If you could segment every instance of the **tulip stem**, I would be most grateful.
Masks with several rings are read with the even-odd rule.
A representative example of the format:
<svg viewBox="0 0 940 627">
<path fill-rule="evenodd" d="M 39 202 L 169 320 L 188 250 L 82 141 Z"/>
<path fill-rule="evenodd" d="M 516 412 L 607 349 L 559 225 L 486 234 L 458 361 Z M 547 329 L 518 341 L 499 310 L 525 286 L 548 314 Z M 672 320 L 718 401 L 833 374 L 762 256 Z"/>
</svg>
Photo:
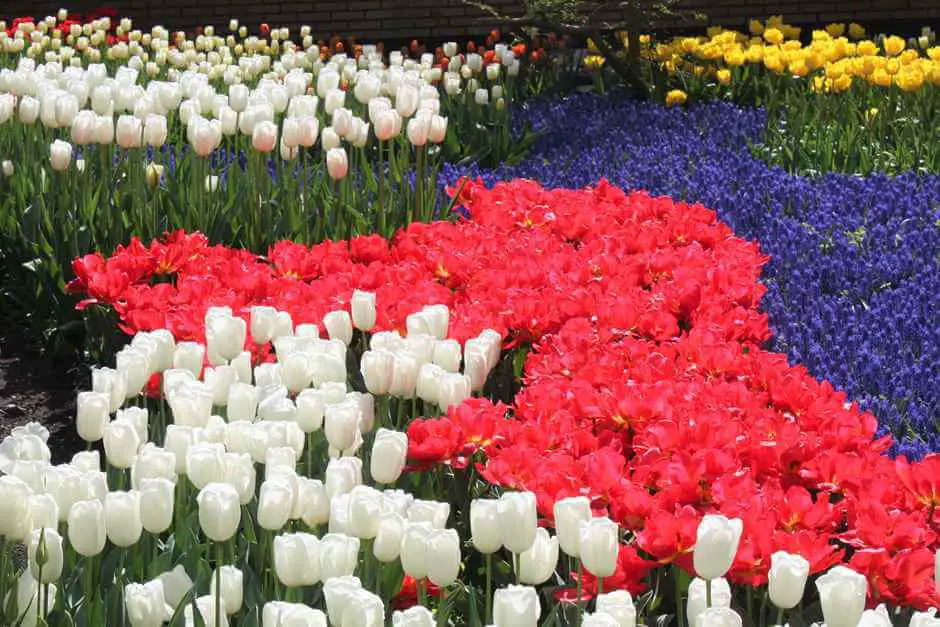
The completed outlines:
<svg viewBox="0 0 940 627">
<path fill-rule="evenodd" d="M 582 619 L 582 608 L 581 608 L 583 589 L 583 565 L 580 558 L 575 558 L 576 560 L 577 579 L 576 592 L 576 625 L 581 625 Z"/>
<path fill-rule="evenodd" d="M 712 607 L 711 580 L 707 579 L 705 580 L 706 600 L 706 609 Z"/>
<path fill-rule="evenodd" d="M 221 586 L 222 572 L 223 550 L 223 546 L 221 542 L 216 542 L 216 563 L 215 600 L 215 615 L 214 617 L 215 627 L 220 627 L 221 623 Z"/>
<path fill-rule="evenodd" d="M 416 588 L 418 593 L 419 603 L 422 607 L 427 607 L 427 597 L 425 583 L 425 579 L 423 578 L 416 580 Z"/>
<path fill-rule="evenodd" d="M 513 568 L 515 574 L 516 584 L 521 585 L 519 557 L 518 553 L 512 552 L 512 556 Z"/>
<path fill-rule="evenodd" d="M 776 617 L 775 624 L 780 626 L 784 625 L 784 609 L 778 607 Z"/>
<path fill-rule="evenodd" d="M 485 619 L 487 624 L 492 624 L 492 599 L 493 595 L 492 584 L 492 553 L 487 553 L 485 558 L 486 578 L 486 591 L 485 614 Z"/>
<path fill-rule="evenodd" d="M 86 608 L 85 614 L 86 618 L 86 624 L 95 624 L 94 619 L 94 606 L 95 588 L 94 584 L 95 570 L 95 556 L 86 557 L 85 563 L 84 582 L 84 601 Z"/>
<path fill-rule="evenodd" d="M 686 627 L 684 612 L 685 614 L 685 607 L 683 601 L 681 574 L 678 566 L 674 565 L 673 570 L 675 583 L 676 605 L 676 611 L 678 627 Z"/>
<path fill-rule="evenodd" d="M 446 588 L 442 586 L 440 589 L 440 598 L 438 606 L 437 621 L 438 627 L 446 627 L 447 623 L 447 617 L 445 616 L 444 607 L 446 600 Z"/>
</svg>

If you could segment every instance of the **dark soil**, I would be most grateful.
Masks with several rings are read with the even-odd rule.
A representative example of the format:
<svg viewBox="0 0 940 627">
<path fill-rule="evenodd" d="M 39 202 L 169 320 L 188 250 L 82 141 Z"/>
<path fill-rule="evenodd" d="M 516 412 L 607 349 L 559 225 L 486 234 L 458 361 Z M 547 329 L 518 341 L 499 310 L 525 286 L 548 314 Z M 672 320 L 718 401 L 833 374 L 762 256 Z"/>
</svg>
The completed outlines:
<svg viewBox="0 0 940 627">
<path fill-rule="evenodd" d="M 81 366 L 75 358 L 57 358 L 45 355 L 29 341 L 21 325 L 0 319 L 0 439 L 7 436 L 14 427 L 31 422 L 39 422 L 50 431 L 49 445 L 53 463 L 69 461 L 74 453 L 85 448 L 74 427 L 76 396 L 78 391 L 90 389 L 90 375 L 88 369 Z"/>
</svg>

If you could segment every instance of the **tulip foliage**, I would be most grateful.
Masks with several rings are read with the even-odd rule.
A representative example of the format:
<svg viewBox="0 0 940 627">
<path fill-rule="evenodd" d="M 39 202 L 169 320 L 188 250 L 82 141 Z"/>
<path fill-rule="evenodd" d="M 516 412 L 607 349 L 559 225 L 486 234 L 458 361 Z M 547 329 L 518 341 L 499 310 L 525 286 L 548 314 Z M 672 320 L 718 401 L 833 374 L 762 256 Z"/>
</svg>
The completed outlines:
<svg viewBox="0 0 940 627">
<path fill-rule="evenodd" d="M 77 454 L 71 463 L 51 467 L 42 428 L 22 428 L 4 442 L 0 496 L 6 510 L 2 538 L 28 543 L 29 568 L 2 570 L 7 612 L 115 620 L 124 612 L 133 625 L 201 619 L 207 624 L 383 624 L 537 625 L 552 624 L 630 625 L 672 620 L 681 625 L 802 624 L 824 619 L 828 625 L 889 624 L 891 619 L 929 625 L 928 607 L 936 606 L 937 456 L 915 463 L 883 457 L 891 441 L 875 438 L 876 419 L 760 345 L 769 335 L 757 280 L 764 257 L 702 207 L 622 192 L 605 183 L 582 191 L 545 191 L 532 182 L 514 182 L 491 189 L 465 182 L 459 198 L 470 219 L 411 225 L 389 242 L 374 236 L 307 246 L 282 241 L 262 257 L 180 233 L 146 246 L 136 240 L 107 259 L 97 254 L 76 260 L 74 290 L 87 295 L 82 307 L 112 307 L 132 340 L 79 397 L 76 427 L 84 439 L 103 443 L 105 472 L 97 450 Z"/>
</svg>

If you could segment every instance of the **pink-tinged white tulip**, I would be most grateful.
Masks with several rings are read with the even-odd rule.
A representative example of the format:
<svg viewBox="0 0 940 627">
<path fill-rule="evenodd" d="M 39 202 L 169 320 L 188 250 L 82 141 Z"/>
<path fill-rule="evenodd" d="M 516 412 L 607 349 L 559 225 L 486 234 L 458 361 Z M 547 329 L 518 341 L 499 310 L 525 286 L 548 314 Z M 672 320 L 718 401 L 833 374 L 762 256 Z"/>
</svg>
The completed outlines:
<svg viewBox="0 0 940 627">
<path fill-rule="evenodd" d="M 327 150 L 327 168 L 329 176 L 334 180 L 340 180 L 346 177 L 348 173 L 348 159 L 345 149 L 338 147 L 334 147 Z"/>
<path fill-rule="evenodd" d="M 120 115 L 117 121 L 115 135 L 118 146 L 124 149 L 128 149 L 137 148 L 141 146 L 143 126 L 141 120 L 133 116 L 127 115 Z"/>
<path fill-rule="evenodd" d="M 269 153 L 273 151 L 277 144 L 278 134 L 277 126 L 271 121 L 264 120 L 255 125 L 252 134 L 252 144 L 254 149 L 262 153 Z"/>
<path fill-rule="evenodd" d="M 67 170 L 71 162 L 72 154 L 72 145 L 61 140 L 54 140 L 50 146 L 50 162 L 53 170 L 58 171 L 63 171 Z"/>
</svg>

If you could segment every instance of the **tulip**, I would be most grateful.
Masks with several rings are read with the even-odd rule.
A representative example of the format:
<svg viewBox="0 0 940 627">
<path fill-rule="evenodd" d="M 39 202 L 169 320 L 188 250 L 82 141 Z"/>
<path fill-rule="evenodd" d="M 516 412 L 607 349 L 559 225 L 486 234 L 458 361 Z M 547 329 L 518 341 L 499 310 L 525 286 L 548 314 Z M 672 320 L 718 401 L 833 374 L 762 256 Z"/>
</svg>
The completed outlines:
<svg viewBox="0 0 940 627">
<path fill-rule="evenodd" d="M 396 137 L 400 134 L 402 126 L 402 118 L 398 111 L 392 109 L 388 109 L 377 113 L 376 115 L 372 117 L 374 124 L 376 137 L 381 141 L 388 141 Z"/>
<path fill-rule="evenodd" d="M 712 580 L 724 576 L 730 568 L 738 549 L 744 523 L 739 519 L 729 519 L 721 515 L 705 515 L 699 525 L 697 532 L 697 538 L 693 553 L 693 562 L 695 570 L 698 576 L 706 580 Z"/>
<path fill-rule="evenodd" d="M 94 135 L 95 142 L 100 145 L 110 145 L 114 140 L 114 125 L 113 118 L 109 115 L 99 116 L 96 120 Z"/>
<path fill-rule="evenodd" d="M 148 114 L 145 120 L 143 130 L 143 140 L 146 145 L 154 147 L 160 147 L 166 142 L 167 136 L 167 120 L 163 115 Z"/>
<path fill-rule="evenodd" d="M 199 522 L 203 531 L 209 539 L 218 542 L 224 542 L 231 538 L 237 530 L 240 523 L 241 514 L 239 494 L 235 488 L 225 483 L 210 483 L 201 489 L 197 497 Z"/>
<path fill-rule="evenodd" d="M 187 450 L 185 456 L 185 471 L 190 480 L 197 489 L 201 489 L 210 483 L 223 481 L 225 469 L 225 463 L 224 459 L 225 451 L 224 445 L 218 443 L 204 442 L 191 445 Z"/>
<path fill-rule="evenodd" d="M 694 578 L 690 584 L 688 589 L 687 612 L 688 623 L 692 627 L 696 625 L 697 617 L 709 607 L 706 597 L 706 581 L 700 578 Z M 728 582 L 724 577 L 709 581 L 711 598 L 711 607 L 716 608 L 730 607 L 731 601 L 731 590 Z"/>
<path fill-rule="evenodd" d="M 406 131 L 409 142 L 416 147 L 424 146 L 428 142 L 431 129 L 431 115 L 420 112 L 415 117 L 410 120 L 407 125 Z"/>
<path fill-rule="evenodd" d="M 383 395 L 388 393 L 391 387 L 394 371 L 395 355 L 389 351 L 381 349 L 365 351 L 362 355 L 360 363 L 360 368 L 366 388 L 372 395 Z"/>
<path fill-rule="evenodd" d="M 385 623 L 384 606 L 383 600 L 366 589 L 359 589 L 352 593 L 349 604 L 342 614 L 341 627 L 384 627 Z"/>
<path fill-rule="evenodd" d="M 94 137 L 94 128 L 97 116 L 92 111 L 84 110 L 78 113 L 72 123 L 71 128 L 71 138 L 74 143 L 80 145 L 84 145 L 93 143 Z"/>
<path fill-rule="evenodd" d="M 111 492 L 107 494 L 104 502 L 106 530 L 108 539 L 115 545 L 123 548 L 130 547 L 138 541 L 143 529 L 141 518 L 140 501 L 140 496 L 138 492 L 132 491 L 130 492 Z"/>
<path fill-rule="evenodd" d="M 228 627 L 228 621 L 224 601 L 221 600 L 217 601 L 212 595 L 205 595 L 197 598 L 195 603 L 196 608 L 201 618 L 201 624 L 210 627 Z M 198 624 L 193 614 L 193 607 L 191 604 L 184 607 L 184 621 L 185 627 L 194 627 Z M 219 614 L 217 618 L 216 608 L 218 604 L 219 610 Z"/>
<path fill-rule="evenodd" d="M 434 364 L 441 367 L 444 371 L 454 373 L 459 372 L 462 359 L 462 353 L 460 345 L 455 339 L 439 340 L 434 346 L 432 359 Z"/>
<path fill-rule="evenodd" d="M 69 168 L 72 155 L 72 145 L 61 140 L 54 140 L 50 146 L 50 160 L 53 170 L 58 171 L 63 171 Z"/>
<path fill-rule="evenodd" d="M 277 126 L 271 121 L 264 120 L 256 124 L 252 132 L 252 144 L 255 149 L 262 153 L 269 153 L 273 151 L 277 144 Z"/>
<path fill-rule="evenodd" d="M 324 581 L 323 594 L 331 624 L 341 627 L 346 610 L 350 607 L 355 596 L 362 588 L 360 580 L 352 576 L 343 576 Z"/>
<path fill-rule="evenodd" d="M 197 156 L 203 157 L 207 157 L 219 146 L 222 136 L 222 132 L 221 123 L 217 120 L 210 121 L 200 117 L 194 117 L 187 126 L 187 138 L 192 146 Z"/>
<path fill-rule="evenodd" d="M 140 499 L 140 517 L 143 528 L 151 534 L 160 534 L 169 529 L 173 521 L 175 483 L 165 478 L 157 477 L 141 479 L 139 487 Z"/>
<path fill-rule="evenodd" d="M 117 121 L 115 135 L 117 144 L 124 149 L 128 149 L 140 147 L 143 129 L 141 120 L 133 116 L 127 115 L 120 115 Z"/>
<path fill-rule="evenodd" d="M 860 620 L 865 608 L 868 583 L 864 576 L 844 566 L 835 566 L 817 579 L 816 584 L 819 594 L 823 614 L 827 627 L 855 627 Z"/>
<path fill-rule="evenodd" d="M 87 451 L 80 451 L 74 454 L 70 463 L 77 470 L 81 472 L 96 472 L 101 470 L 100 453 L 96 450 L 91 450 Z"/>
<path fill-rule="evenodd" d="M 777 551 L 771 555 L 771 567 L 769 573 L 769 593 L 771 601 L 780 609 L 790 609 L 796 606 L 802 598 L 810 567 L 809 562 L 803 557 L 781 551 Z"/>
<path fill-rule="evenodd" d="M 580 532 L 579 547 L 581 560 L 589 572 L 599 578 L 612 576 L 616 570 L 617 560 L 619 552 L 618 525 L 607 517 L 593 518 L 586 522 L 581 522 L 579 526 Z"/>
<path fill-rule="evenodd" d="M 633 600 L 629 592 L 625 590 L 617 590 L 612 592 L 598 595 L 596 599 L 596 611 L 604 613 L 615 619 L 617 627 L 636 627 L 636 609 L 633 603 Z"/>
<path fill-rule="evenodd" d="M 480 88 L 475 91 L 474 95 L 474 99 L 477 105 L 486 106 L 489 102 L 489 93 L 485 88 Z"/>
<path fill-rule="evenodd" d="M 348 515 L 347 529 L 349 534 L 361 539 L 374 539 L 378 532 L 383 499 L 381 493 L 373 488 L 365 486 L 356 486 L 348 495 L 347 511 Z"/>
<path fill-rule="evenodd" d="M 76 427 L 81 438 L 88 442 L 94 442 L 100 440 L 104 437 L 105 427 L 108 423 L 110 403 L 110 395 L 99 392 L 86 391 L 78 394 L 77 405 Z"/>
<path fill-rule="evenodd" d="M 348 401 L 325 406 L 324 432 L 331 447 L 341 451 L 348 449 L 353 446 L 359 426 L 360 410 L 358 404 Z"/>
<path fill-rule="evenodd" d="M 348 139 L 353 126 L 353 115 L 351 111 L 343 107 L 338 107 L 332 111 L 331 118 L 331 126 L 339 136 L 344 137 Z"/>
<path fill-rule="evenodd" d="M 110 465 L 119 469 L 128 469 L 134 464 L 140 444 L 140 439 L 137 431 L 129 420 L 122 420 L 115 420 L 107 424 L 104 430 L 104 446 L 107 460 Z"/>
<path fill-rule="evenodd" d="M 937 608 L 932 608 L 924 612 L 914 612 L 909 623 L 909 627 L 940 627 L 940 618 L 936 618 Z"/>
<path fill-rule="evenodd" d="M 127 382 L 126 373 L 110 368 L 94 368 L 92 371 L 92 391 L 105 393 L 109 395 L 110 403 L 109 411 L 112 413 L 116 412 L 127 398 Z"/>
<path fill-rule="evenodd" d="M 354 95 L 360 103 L 368 105 L 372 99 L 378 96 L 382 86 L 382 81 L 376 76 L 369 74 L 365 74 L 360 76 L 356 83 L 354 90 Z"/>
<path fill-rule="evenodd" d="M 341 180 L 348 174 L 348 163 L 346 151 L 342 148 L 330 148 L 327 152 L 327 167 L 329 175 L 333 180 Z"/>
<path fill-rule="evenodd" d="M 524 627 L 537 625 L 541 610 L 541 605 L 536 590 L 528 586 L 509 585 L 508 587 L 496 590 L 493 602 L 493 622 L 496 627 Z"/>
<path fill-rule="evenodd" d="M 535 540 L 531 548 L 521 553 L 519 561 L 519 578 L 522 583 L 534 585 L 542 584 L 549 579 L 554 571 L 558 561 L 559 545 L 559 540 L 557 536 L 553 537 L 543 528 L 537 528 Z"/>
<path fill-rule="evenodd" d="M 293 506 L 293 489 L 289 482 L 282 479 L 265 480 L 261 486 L 257 515 L 258 524 L 264 529 L 275 531 L 280 529 L 288 522 Z"/>
<path fill-rule="evenodd" d="M 434 115 L 431 119 L 430 130 L 429 129 L 428 139 L 431 143 L 438 144 L 442 143 L 446 137 L 448 120 L 446 117 L 442 117 L 438 115 Z"/>
<path fill-rule="evenodd" d="M 39 117 L 40 113 L 40 102 L 31 96 L 23 96 L 19 104 L 18 116 L 21 123 L 28 125 L 34 124 Z"/>
<path fill-rule="evenodd" d="M 132 583 L 126 585 L 124 591 L 125 606 L 128 620 L 133 627 L 160 627 L 164 621 L 166 605 L 163 584 L 158 580 L 153 580 L 144 584 Z"/>
<path fill-rule="evenodd" d="M 373 446 L 370 467 L 371 474 L 374 480 L 380 483 L 391 484 L 398 480 L 403 470 L 407 456 L 408 442 L 406 434 L 381 428 L 376 434 Z"/>
<path fill-rule="evenodd" d="M 107 537 L 104 505 L 98 500 L 77 501 L 73 504 L 68 514 L 68 536 L 70 545 L 78 554 L 88 557 L 100 554 L 104 549 Z"/>
<path fill-rule="evenodd" d="M 413 85 L 407 84 L 403 84 L 399 86 L 395 95 L 395 109 L 402 118 L 407 118 L 413 115 L 417 109 L 420 97 L 418 89 Z"/>
<path fill-rule="evenodd" d="M 456 581 L 461 562 L 460 539 L 456 530 L 452 529 L 435 529 L 427 536 L 426 545 L 427 575 L 431 582 L 439 586 L 447 586 Z"/>
<path fill-rule="evenodd" d="M 243 318 L 228 316 L 215 316 L 206 321 L 206 348 L 210 355 L 215 354 L 226 360 L 234 359 L 242 352 L 247 334 L 247 324 Z"/>
<path fill-rule="evenodd" d="M 695 627 L 742 627 L 743 623 L 741 616 L 729 607 L 711 607 L 699 614 L 696 620 Z"/>
<path fill-rule="evenodd" d="M 592 516 L 589 498 L 585 497 L 569 497 L 556 501 L 553 511 L 555 522 L 555 527 L 561 550 L 570 556 L 576 558 L 580 557 L 579 545 L 580 541 L 580 524 L 590 520 Z"/>
<path fill-rule="evenodd" d="M 445 527 L 450 514 L 450 504 L 447 502 L 442 502 L 427 500 L 414 500 L 407 510 L 407 517 L 410 522 L 427 522 L 437 529 L 442 529 Z"/>
<path fill-rule="evenodd" d="M 202 371 L 205 354 L 205 346 L 196 342 L 179 342 L 176 346 L 173 354 L 172 365 L 174 369 L 181 369 L 189 371 L 195 377 L 199 377 Z"/>
<path fill-rule="evenodd" d="M 296 587 L 313 585 L 320 580 L 320 540 L 315 536 L 308 533 L 293 533 L 275 536 L 273 547 L 275 572 L 280 582 L 289 587 Z"/>
<path fill-rule="evenodd" d="M 407 522 L 403 516 L 394 511 L 386 511 L 379 515 L 378 528 L 373 545 L 373 554 L 379 562 L 388 563 L 399 559 L 402 542 L 404 538 Z"/>
<path fill-rule="evenodd" d="M 582 619 L 581 625 L 584 627 L 619 627 L 619 622 L 612 616 L 605 612 L 599 610 L 594 613 L 585 612 Z"/>
<path fill-rule="evenodd" d="M 78 501 L 93 497 L 90 493 L 90 482 L 86 475 L 67 465 L 61 465 L 47 468 L 45 477 L 46 483 L 46 492 L 54 498 L 59 508 L 60 516 L 63 522 L 67 517 L 72 505 Z"/>
<path fill-rule="evenodd" d="M 64 562 L 62 539 L 58 532 L 53 528 L 38 528 L 31 531 L 28 546 L 28 560 L 29 570 L 33 578 L 42 585 L 57 581 L 62 573 Z"/>
<path fill-rule="evenodd" d="M 323 324 L 327 332 L 330 339 L 338 339 L 348 346 L 352 340 L 353 328 L 352 321 L 349 313 L 345 311 L 340 310 L 330 312 L 325 315 L 323 319 Z M 343 177 L 333 177 L 337 179 Z"/>
<path fill-rule="evenodd" d="M 472 542 L 477 551 L 486 554 L 494 553 L 502 547 L 502 539 L 501 522 L 499 514 L 499 500 L 491 499 L 475 499 L 471 501 L 470 516 Z"/>
<path fill-rule="evenodd" d="M 428 575 L 428 554 L 427 550 L 428 538 L 435 529 L 429 522 L 408 522 L 405 526 L 400 552 L 400 557 L 403 570 L 408 575 L 416 579 L 422 579 Z"/>
<path fill-rule="evenodd" d="M 392 623 L 393 627 L 434 627 L 435 623 L 434 616 L 431 611 L 426 608 L 419 605 L 415 605 L 403 611 L 394 611 L 392 618 Z"/>
<path fill-rule="evenodd" d="M 344 534 L 334 533 L 328 533 L 321 538 L 320 545 L 320 578 L 325 581 L 331 578 L 352 575 L 357 565 L 360 542 L 358 538 L 348 536 Z"/>
<path fill-rule="evenodd" d="M 452 407 L 455 407 L 471 396 L 471 381 L 466 375 L 458 373 L 445 373 L 440 377 L 439 386 L 439 400 L 438 404 L 442 409 L 447 410 Z"/>
<path fill-rule="evenodd" d="M 217 588 L 217 583 L 220 583 L 220 587 L 221 597 L 224 604 L 226 614 L 230 616 L 239 612 L 243 604 L 244 590 L 244 576 L 242 571 L 234 566 L 224 565 L 213 571 L 210 582 L 210 589 L 214 595 Z M 216 581 L 221 572 L 221 582 Z"/>
<path fill-rule="evenodd" d="M 438 365 L 431 363 L 425 363 L 420 366 L 416 381 L 415 392 L 416 396 L 427 403 L 438 404 L 440 399 L 440 381 L 446 371 Z"/>
<path fill-rule="evenodd" d="M 522 553 L 531 548 L 535 540 L 537 524 L 536 499 L 532 492 L 507 492 L 502 495 L 498 503 L 498 514 L 501 542 L 508 550 L 514 553 Z"/>
<path fill-rule="evenodd" d="M 49 610 L 53 603 L 49 602 L 49 608 L 45 608 L 46 603 L 39 603 L 39 584 L 31 574 L 29 569 L 25 569 L 18 578 L 15 598 L 16 602 L 16 611 L 23 619 L 22 623 L 23 627 L 30 627 L 36 624 L 37 618 L 37 609 L 44 618 Z M 47 598 L 54 599 L 57 593 L 57 586 L 49 583 L 47 591 L 43 593 L 43 599 Z M 3 599 L 5 605 L 8 599 Z M 18 625 L 21 623 L 13 623 Z"/>
<path fill-rule="evenodd" d="M 882 603 L 873 609 L 869 609 L 864 611 L 857 627 L 892 627 L 893 624 L 885 604 Z"/>
<path fill-rule="evenodd" d="M 0 172 L 2 172 L 3 176 L 7 178 L 11 178 L 14 173 L 14 166 L 12 161 L 8 160 L 3 160 L 0 164 Z"/>
<path fill-rule="evenodd" d="M 374 328 L 376 321 L 376 294 L 373 292 L 369 292 L 358 290 L 354 290 L 350 303 L 352 325 L 357 329 L 364 331 L 369 331 Z"/>
</svg>

